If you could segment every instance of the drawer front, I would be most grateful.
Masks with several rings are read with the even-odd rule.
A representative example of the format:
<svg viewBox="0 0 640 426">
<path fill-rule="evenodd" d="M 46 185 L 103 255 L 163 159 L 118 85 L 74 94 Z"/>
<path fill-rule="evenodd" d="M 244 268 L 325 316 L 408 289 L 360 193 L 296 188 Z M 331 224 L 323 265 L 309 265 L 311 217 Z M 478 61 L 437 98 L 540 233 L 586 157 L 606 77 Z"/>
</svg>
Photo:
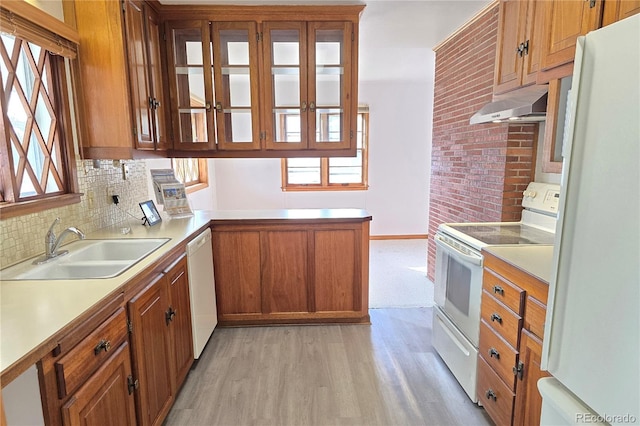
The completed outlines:
<svg viewBox="0 0 640 426">
<path fill-rule="evenodd" d="M 484 360 L 482 357 L 479 357 L 478 367 L 478 400 L 484 407 L 497 426 L 510 426 L 512 419 L 515 395 L 502 381 L 499 377 Z"/>
<path fill-rule="evenodd" d="M 107 359 L 111 356 L 112 350 L 118 348 L 121 343 L 127 339 L 127 319 L 125 309 L 121 307 L 90 334 L 59 360 L 55 364 L 59 398 L 63 398 L 78 387 Z"/>
<path fill-rule="evenodd" d="M 502 379 L 508 385 L 512 391 L 515 391 L 515 376 L 513 373 L 513 368 L 517 364 L 518 352 L 501 337 L 483 320 L 481 320 L 480 331 L 480 337 L 479 346 L 480 354 L 484 359 Z"/>
<path fill-rule="evenodd" d="M 527 297 L 524 319 L 524 326 L 532 333 L 541 338 L 544 336 L 544 330 L 546 315 L 546 305 L 531 297 Z"/>
<path fill-rule="evenodd" d="M 503 304 L 495 299 L 492 295 L 483 290 L 481 309 L 481 318 L 489 325 L 513 347 L 517 349 L 520 328 L 522 324 L 522 317 L 513 312 Z"/>
<path fill-rule="evenodd" d="M 521 315 L 524 301 L 524 290 L 505 280 L 491 271 L 492 270 L 485 269 L 483 273 L 483 289 L 494 296 L 498 300 L 507 306 L 517 314 Z"/>
</svg>

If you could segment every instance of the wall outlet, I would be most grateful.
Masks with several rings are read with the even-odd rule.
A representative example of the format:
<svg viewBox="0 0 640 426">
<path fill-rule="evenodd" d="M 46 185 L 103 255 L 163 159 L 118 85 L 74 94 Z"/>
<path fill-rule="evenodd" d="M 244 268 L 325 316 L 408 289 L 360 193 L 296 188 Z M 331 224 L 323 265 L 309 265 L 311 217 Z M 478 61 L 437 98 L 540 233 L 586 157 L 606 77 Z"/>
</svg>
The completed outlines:
<svg viewBox="0 0 640 426">
<path fill-rule="evenodd" d="M 123 163 L 122 166 L 122 178 L 123 180 L 127 180 L 129 176 L 129 167 L 127 164 Z"/>
</svg>

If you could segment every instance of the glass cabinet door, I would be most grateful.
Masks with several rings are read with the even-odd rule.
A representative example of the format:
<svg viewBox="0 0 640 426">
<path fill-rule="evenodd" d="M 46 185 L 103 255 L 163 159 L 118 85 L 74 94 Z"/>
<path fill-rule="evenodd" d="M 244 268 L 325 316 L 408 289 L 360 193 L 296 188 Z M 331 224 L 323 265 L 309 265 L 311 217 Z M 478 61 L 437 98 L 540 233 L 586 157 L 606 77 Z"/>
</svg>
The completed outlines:
<svg viewBox="0 0 640 426">
<path fill-rule="evenodd" d="M 182 21 L 168 23 L 171 43 L 171 52 L 169 52 L 169 66 L 174 75 L 170 83 L 172 103 L 177 110 L 177 118 L 174 114 L 174 150 L 205 150 L 216 149 L 215 130 L 215 120 L 212 107 L 213 93 L 211 66 L 211 55 L 209 29 L 209 23 L 205 21 Z"/>
<path fill-rule="evenodd" d="M 215 91 L 215 106 L 217 122 L 218 148 L 231 150 L 260 149 L 260 135 L 258 107 L 257 35 L 256 22 L 214 22 L 212 27 L 213 63 L 213 75 Z"/>
<path fill-rule="evenodd" d="M 336 149 L 349 148 L 352 135 L 350 124 L 352 97 L 351 88 L 352 24 L 348 22 L 309 22 L 308 26 L 309 46 L 309 77 L 308 81 L 309 103 L 309 125 L 310 139 L 309 148 L 318 149 Z"/>
<path fill-rule="evenodd" d="M 263 43 L 265 82 L 264 119 L 266 131 L 266 148 L 271 149 L 299 149 L 308 147 L 308 124 L 307 113 L 308 109 L 307 86 L 306 26 L 305 22 L 265 22 L 263 26 Z"/>
</svg>

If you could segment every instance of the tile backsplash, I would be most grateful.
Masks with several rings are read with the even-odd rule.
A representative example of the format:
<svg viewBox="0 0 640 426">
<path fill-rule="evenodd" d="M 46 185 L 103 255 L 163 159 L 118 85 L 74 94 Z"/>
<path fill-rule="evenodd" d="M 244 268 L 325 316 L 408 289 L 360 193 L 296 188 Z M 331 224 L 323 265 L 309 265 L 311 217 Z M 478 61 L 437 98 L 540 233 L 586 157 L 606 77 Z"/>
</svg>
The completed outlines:
<svg viewBox="0 0 640 426">
<path fill-rule="evenodd" d="M 147 182 L 149 178 L 145 161 L 141 160 L 122 160 L 118 161 L 104 160 L 77 160 L 79 191 L 84 194 L 79 203 L 68 206 L 46 210 L 42 212 L 0 220 L 0 269 L 44 252 L 44 236 L 55 218 L 60 217 L 62 222 L 56 226 L 56 234 L 70 226 L 76 226 L 84 232 L 89 233 L 105 227 L 116 225 L 121 223 L 125 226 L 140 223 L 141 212 L 138 203 L 149 199 Z M 126 181 L 122 179 L 122 162 L 128 166 L 130 172 Z M 111 199 L 112 194 L 119 195 L 120 203 L 116 206 Z"/>
</svg>

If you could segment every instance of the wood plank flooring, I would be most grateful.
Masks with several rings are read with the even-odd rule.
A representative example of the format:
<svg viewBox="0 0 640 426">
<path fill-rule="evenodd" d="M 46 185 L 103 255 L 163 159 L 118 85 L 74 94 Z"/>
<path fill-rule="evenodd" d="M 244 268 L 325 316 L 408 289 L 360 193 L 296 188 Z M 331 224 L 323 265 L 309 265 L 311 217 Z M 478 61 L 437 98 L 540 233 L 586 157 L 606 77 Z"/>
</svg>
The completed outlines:
<svg viewBox="0 0 640 426">
<path fill-rule="evenodd" d="M 487 425 L 492 424 L 484 410 L 471 402 L 431 345 L 432 308 L 406 308 L 402 309 L 370 309 L 372 325 L 289 326 L 216 329 L 200 359 L 191 371 L 166 421 L 166 425 L 430 425 Z"/>
</svg>

